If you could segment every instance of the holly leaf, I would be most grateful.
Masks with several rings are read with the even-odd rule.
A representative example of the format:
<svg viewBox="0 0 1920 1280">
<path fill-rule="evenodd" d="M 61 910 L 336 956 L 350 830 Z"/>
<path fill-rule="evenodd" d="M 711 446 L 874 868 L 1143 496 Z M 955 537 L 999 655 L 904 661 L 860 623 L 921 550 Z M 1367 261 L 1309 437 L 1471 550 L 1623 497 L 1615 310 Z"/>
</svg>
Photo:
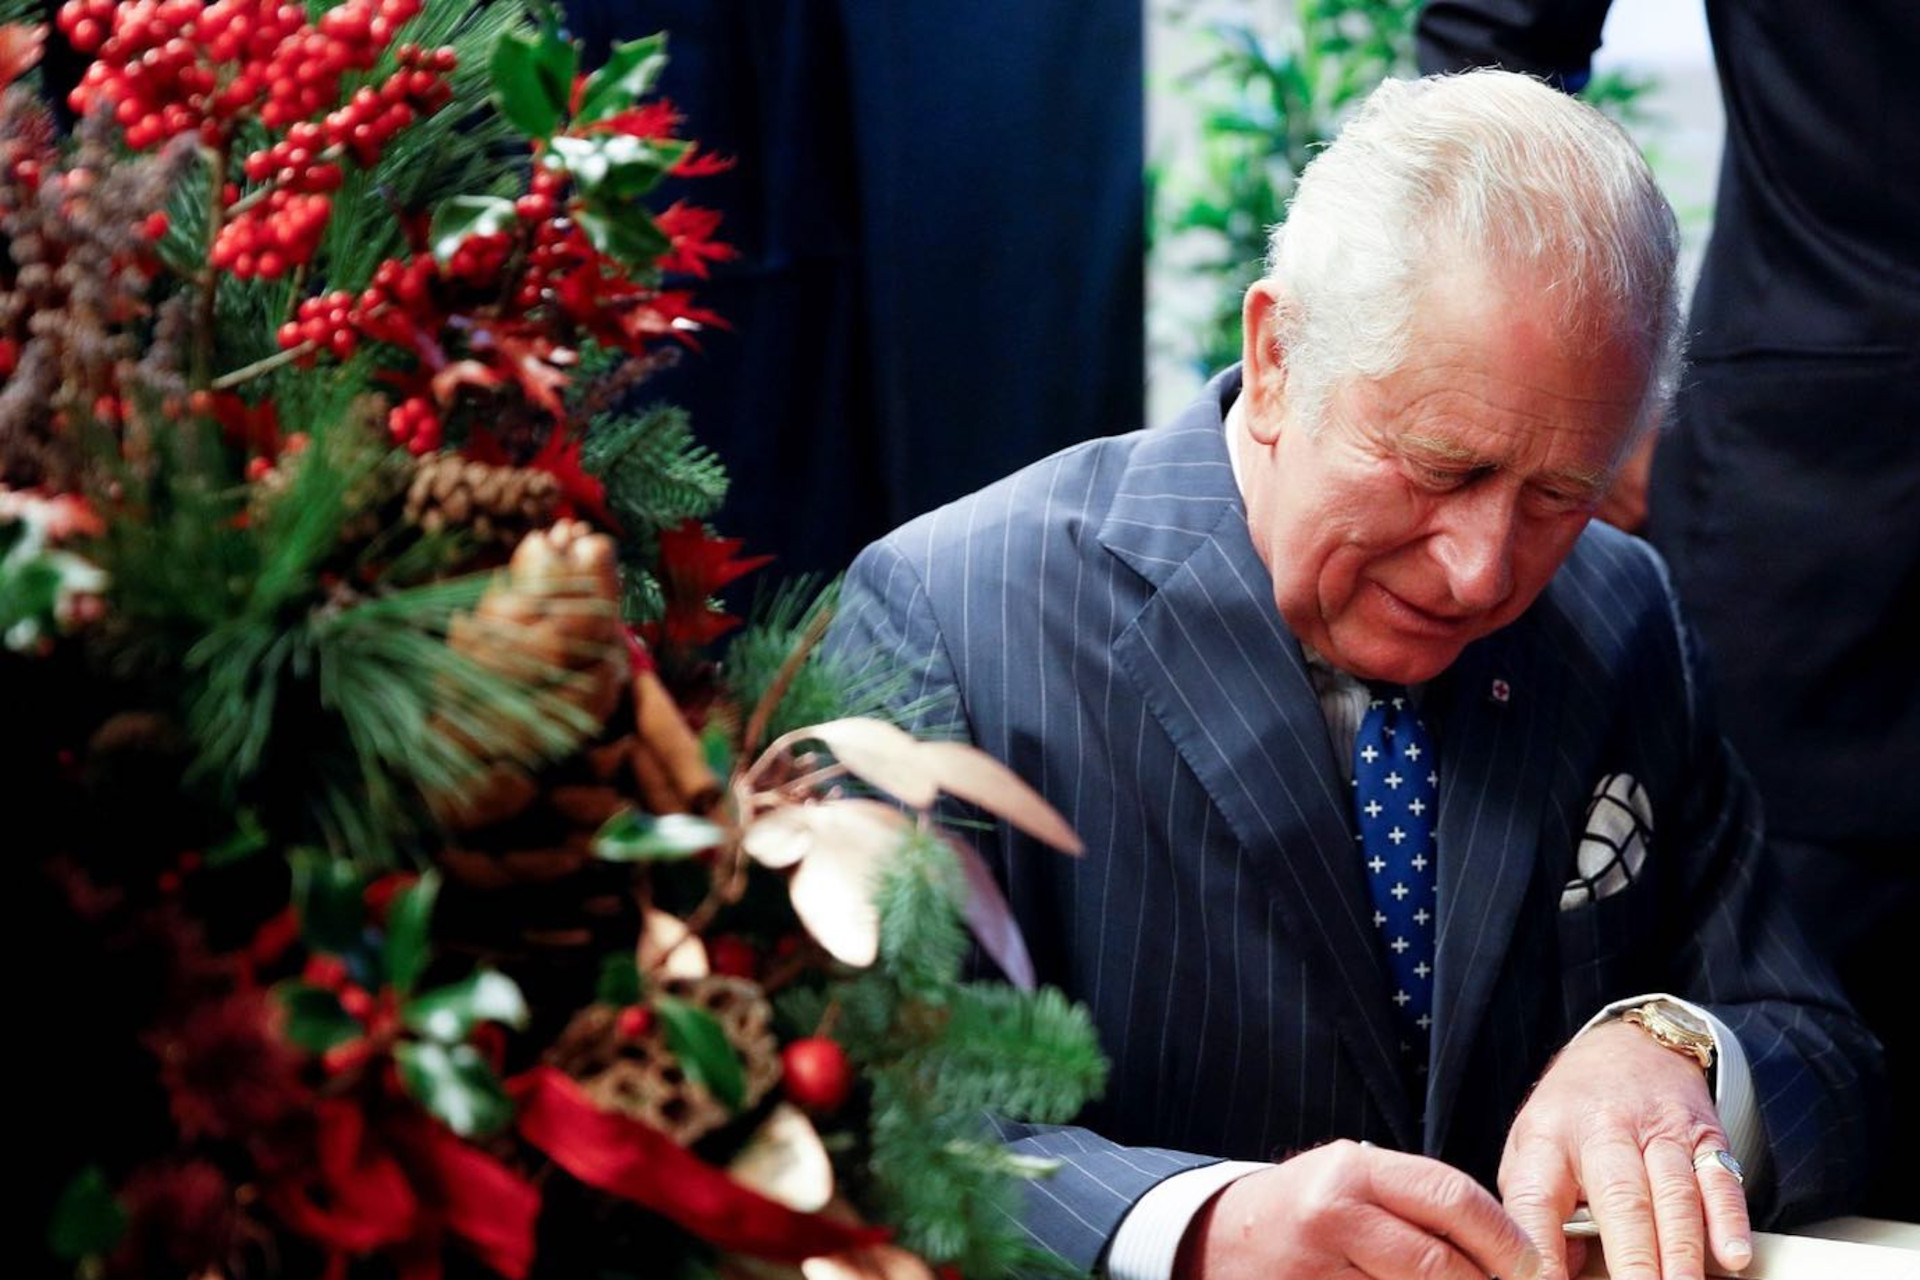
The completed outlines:
<svg viewBox="0 0 1920 1280">
<path fill-rule="evenodd" d="M 648 93 L 666 63 L 666 38 L 663 32 L 637 40 L 615 44 L 606 62 L 587 79 L 575 118 L 582 123 L 598 121 L 632 107 L 638 98 Z"/>
<path fill-rule="evenodd" d="M 350 862 L 305 849 L 291 856 L 294 906 L 304 940 L 312 950 L 332 954 L 346 954 L 361 947 L 364 922 L 363 879 Z"/>
<path fill-rule="evenodd" d="M 287 1014 L 285 1032 L 287 1039 L 300 1048 L 318 1054 L 364 1035 L 363 1025 L 346 1011 L 335 992 L 303 982 L 289 982 L 280 985 L 275 991 Z"/>
<path fill-rule="evenodd" d="M 82 1170 L 68 1183 L 53 1213 L 48 1230 L 48 1246 L 55 1255 L 68 1262 L 77 1262 L 86 1257 L 106 1254 L 115 1248 L 127 1228 L 127 1215 L 113 1194 L 103 1170 L 95 1164 Z"/>
<path fill-rule="evenodd" d="M 558 136 L 551 139 L 546 163 L 569 174 L 584 196 L 596 199 L 633 199 L 648 194 L 687 153 L 688 144 L 676 141 L 657 141 L 619 133 L 601 133 L 588 136 Z"/>
<path fill-rule="evenodd" d="M 428 963 L 428 930 L 441 879 L 436 871 L 428 871 L 411 885 L 395 896 L 389 908 L 384 959 L 388 981 L 401 996 L 409 995 Z"/>
<path fill-rule="evenodd" d="M 513 1120 L 513 1106 L 494 1070 L 474 1047 L 466 1044 L 447 1045 L 433 1041 L 402 1041 L 394 1048 L 402 1086 L 428 1110 L 462 1138 L 486 1137 L 503 1129 Z"/>
<path fill-rule="evenodd" d="M 513 202 L 502 197 L 463 195 L 444 200 L 434 211 L 429 232 L 429 244 L 433 258 L 443 263 L 452 258 L 468 236 L 499 233 L 515 225 L 517 216 Z"/>
<path fill-rule="evenodd" d="M 489 69 L 494 98 L 502 114 L 523 133 L 532 138 L 543 139 L 550 137 L 565 112 L 578 63 L 578 50 L 561 36 L 550 21 L 537 36 L 523 31 L 507 30 L 494 44 Z"/>
<path fill-rule="evenodd" d="M 595 1002 L 625 1007 L 639 1002 L 643 993 L 640 975 L 633 950 L 609 953 L 603 957 L 596 985 Z"/>
<path fill-rule="evenodd" d="M 592 204 L 586 204 L 575 212 L 575 220 L 597 251 L 628 267 L 643 270 L 649 269 L 670 248 L 670 240 L 639 207 L 609 212 Z"/>
<path fill-rule="evenodd" d="M 738 1110 L 744 1098 L 745 1076 L 739 1056 L 718 1021 L 704 1010 L 673 997 L 660 996 L 654 1000 L 653 1007 L 666 1031 L 668 1046 L 690 1079 L 704 1086 L 711 1095 L 730 1110 Z"/>
<path fill-rule="evenodd" d="M 522 1029 L 528 1024 L 529 1012 L 521 991 L 512 979 L 494 970 L 481 969 L 461 981 L 426 992 L 402 1007 L 402 1018 L 406 1026 L 424 1036 L 451 1046 L 462 1043 L 480 1022 L 491 1021 Z"/>
<path fill-rule="evenodd" d="M 651 815 L 629 808 L 613 816 L 594 837 L 593 850 L 597 857 L 611 862 L 647 862 L 685 859 L 723 842 L 725 832 L 714 823 L 686 814 Z"/>
</svg>

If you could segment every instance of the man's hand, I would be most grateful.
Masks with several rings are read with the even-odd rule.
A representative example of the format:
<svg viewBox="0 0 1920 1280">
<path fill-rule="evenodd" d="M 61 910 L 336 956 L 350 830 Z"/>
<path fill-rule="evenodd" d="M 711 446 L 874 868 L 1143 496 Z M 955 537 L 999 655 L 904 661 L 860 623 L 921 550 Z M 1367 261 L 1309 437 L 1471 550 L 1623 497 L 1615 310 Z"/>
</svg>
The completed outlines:
<svg viewBox="0 0 1920 1280">
<path fill-rule="evenodd" d="M 1342 1140 L 1316 1149 L 1231 1183 L 1191 1223 L 1174 1271 L 1179 1280 L 1352 1280 L 1483 1280 L 1493 1274 L 1508 1280 L 1536 1280 L 1541 1260 L 1520 1228 L 1485 1190 L 1464 1174 L 1437 1161 Z"/>
<path fill-rule="evenodd" d="M 1747 1209 L 1738 1179 L 1714 1162 L 1696 1170 L 1695 1158 L 1728 1147 L 1700 1066 L 1625 1023 L 1608 1023 L 1577 1038 L 1556 1058 L 1515 1120 L 1508 1137 L 1498 1178 L 1505 1205 L 1546 1256 L 1542 1280 L 1564 1280 L 1569 1272 L 1561 1226 L 1583 1200 L 1599 1226 L 1609 1273 L 1616 1280 L 1702 1280 L 1708 1240 L 1720 1266 L 1737 1272 L 1751 1261 Z"/>
</svg>

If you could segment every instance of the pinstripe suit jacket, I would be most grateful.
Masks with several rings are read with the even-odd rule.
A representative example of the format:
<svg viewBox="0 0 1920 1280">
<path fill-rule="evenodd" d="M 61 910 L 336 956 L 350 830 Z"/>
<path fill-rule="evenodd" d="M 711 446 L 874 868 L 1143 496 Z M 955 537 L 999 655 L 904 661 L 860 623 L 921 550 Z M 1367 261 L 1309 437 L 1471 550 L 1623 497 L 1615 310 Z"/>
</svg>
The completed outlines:
<svg viewBox="0 0 1920 1280">
<path fill-rule="evenodd" d="M 1839 1207 L 1853 1194 L 1879 1055 L 1802 941 L 1760 855 L 1759 817 L 1748 783 L 1712 728 L 1662 564 L 1646 545 L 1595 524 L 1527 615 L 1467 649 L 1424 701 L 1440 757 L 1438 954 L 1432 1058 L 1424 1107 L 1403 1086 L 1347 799 L 1298 644 L 1279 619 L 1226 455 L 1222 422 L 1239 384 L 1230 370 L 1172 427 L 1077 445 L 894 532 L 854 562 L 830 644 L 844 658 L 912 667 L 911 696 L 941 702 L 931 714 L 1012 766 L 1065 813 L 1089 846 L 1085 859 L 1068 859 L 1003 828 L 981 838 L 1028 937 L 1040 977 L 1089 1005 L 1113 1066 L 1108 1093 L 1071 1129 L 1006 1128 L 1009 1142 L 1068 1162 L 1029 1194 L 1028 1228 L 1063 1257 L 1092 1266 L 1127 1208 L 1160 1178 L 1219 1157 L 1274 1159 L 1341 1135 L 1442 1157 L 1491 1185 L 1509 1122 L 1552 1055 L 1606 1000 L 1662 989 L 1705 1003 L 1737 1032 L 1749 1057 L 1770 1150 L 1770 1172 L 1752 1186 L 1761 1215 L 1797 1217 Z M 1558 909 L 1597 778 L 1624 770 L 1645 784 L 1655 809 L 1650 853 L 1640 879 L 1626 890 L 1570 912 Z M 1488 696 L 1496 677 L 1512 690 L 1504 703 Z"/>
</svg>

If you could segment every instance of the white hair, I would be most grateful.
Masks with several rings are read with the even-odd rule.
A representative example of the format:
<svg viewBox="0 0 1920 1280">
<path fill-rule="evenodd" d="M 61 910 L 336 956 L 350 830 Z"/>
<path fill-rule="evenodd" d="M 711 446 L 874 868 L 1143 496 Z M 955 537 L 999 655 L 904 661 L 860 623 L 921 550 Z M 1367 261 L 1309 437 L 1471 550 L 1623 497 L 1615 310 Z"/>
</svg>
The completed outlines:
<svg viewBox="0 0 1920 1280">
<path fill-rule="evenodd" d="M 1289 398 L 1302 421 L 1317 427 L 1332 387 L 1350 377 L 1379 378 L 1397 369 L 1406 354 L 1413 313 L 1425 283 L 1446 270 L 1478 269 L 1490 282 L 1553 301 L 1562 340 L 1626 340 L 1644 352 L 1650 372 L 1638 428 L 1658 420 L 1678 378 L 1684 340 L 1675 271 L 1679 237 L 1674 215 L 1641 155 L 1623 131 L 1597 111 L 1529 77 L 1491 70 L 1381 84 L 1337 137 L 1305 170 L 1290 203 L 1288 219 L 1271 233 L 1268 278 L 1279 286 L 1275 317 L 1286 363 Z"/>
</svg>

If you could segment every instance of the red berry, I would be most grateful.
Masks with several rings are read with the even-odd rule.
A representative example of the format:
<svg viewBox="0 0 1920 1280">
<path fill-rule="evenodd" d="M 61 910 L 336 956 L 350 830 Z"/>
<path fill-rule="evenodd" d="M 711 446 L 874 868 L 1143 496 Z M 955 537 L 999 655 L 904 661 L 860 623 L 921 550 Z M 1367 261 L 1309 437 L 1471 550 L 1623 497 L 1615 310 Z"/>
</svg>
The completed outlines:
<svg viewBox="0 0 1920 1280">
<path fill-rule="evenodd" d="M 616 1031 L 623 1039 L 634 1039 L 647 1035 L 654 1027 L 655 1015 L 651 1009 L 642 1005 L 632 1005 L 623 1009 L 617 1017 Z"/>
<path fill-rule="evenodd" d="M 759 964 L 758 952 L 752 944 L 735 935 L 724 935 L 713 940 L 708 946 L 710 967 L 716 975 L 751 979 L 757 975 Z"/>
<path fill-rule="evenodd" d="M 832 1112 L 844 1103 L 852 1088 L 853 1072 L 843 1050 L 836 1042 L 824 1037 L 810 1037 L 789 1043 L 782 1051 L 782 1064 L 787 1096 L 802 1107 L 821 1113 Z"/>
</svg>

